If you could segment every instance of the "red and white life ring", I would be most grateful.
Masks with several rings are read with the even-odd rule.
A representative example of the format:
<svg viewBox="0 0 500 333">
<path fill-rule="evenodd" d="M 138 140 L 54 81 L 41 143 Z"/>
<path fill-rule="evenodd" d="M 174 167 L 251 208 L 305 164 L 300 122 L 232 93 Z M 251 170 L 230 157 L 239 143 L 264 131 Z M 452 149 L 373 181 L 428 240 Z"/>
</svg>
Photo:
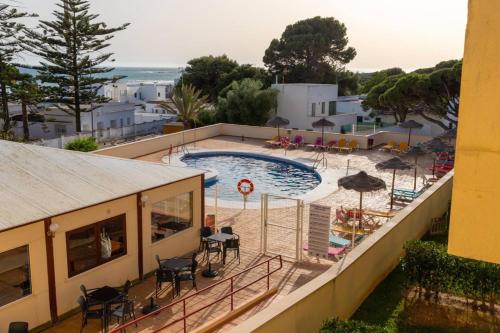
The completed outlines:
<svg viewBox="0 0 500 333">
<path fill-rule="evenodd" d="M 245 196 L 250 194 L 253 192 L 254 188 L 254 186 L 252 182 L 248 179 L 242 179 L 238 182 L 237 187 L 239 193 Z M 246 185 L 248 186 L 243 186 Z"/>
</svg>

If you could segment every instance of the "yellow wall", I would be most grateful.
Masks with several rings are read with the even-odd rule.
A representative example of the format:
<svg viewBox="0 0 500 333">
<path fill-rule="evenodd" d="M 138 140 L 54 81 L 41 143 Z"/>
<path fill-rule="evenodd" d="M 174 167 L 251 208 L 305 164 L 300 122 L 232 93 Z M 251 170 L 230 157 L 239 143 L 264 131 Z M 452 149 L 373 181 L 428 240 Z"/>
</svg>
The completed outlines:
<svg viewBox="0 0 500 333">
<path fill-rule="evenodd" d="M 48 291 L 47 264 L 44 230 L 44 222 L 42 221 L 34 224 L 0 233 L 0 252 L 2 252 L 26 245 L 29 246 L 30 265 L 32 286 L 32 294 L 13 302 L 0 307 L 0 332 L 7 332 L 9 323 L 13 321 L 27 321 L 31 328 L 46 322 L 50 321 L 50 317 Z"/>
<path fill-rule="evenodd" d="M 430 229 L 431 219 L 441 216 L 447 210 L 453 184 L 453 172 L 449 172 L 421 196 L 402 210 L 393 218 L 376 231 L 338 262 L 325 272 L 300 288 L 270 305 L 265 310 L 258 313 L 233 329 L 230 333 L 245 333 L 249 332 L 268 333 L 282 332 L 293 333 L 314 333 L 318 331 L 323 321 L 330 317 L 349 318 L 378 284 L 394 269 L 403 253 L 403 247 L 406 241 L 420 238 Z"/>
<path fill-rule="evenodd" d="M 470 0 L 461 89 L 460 109 L 455 167 L 455 178 L 452 205 L 451 221 L 448 250 L 452 254 L 500 264 L 500 244 L 498 240 L 500 229 L 498 204 L 500 196 L 500 41 L 500 0 Z"/>
</svg>

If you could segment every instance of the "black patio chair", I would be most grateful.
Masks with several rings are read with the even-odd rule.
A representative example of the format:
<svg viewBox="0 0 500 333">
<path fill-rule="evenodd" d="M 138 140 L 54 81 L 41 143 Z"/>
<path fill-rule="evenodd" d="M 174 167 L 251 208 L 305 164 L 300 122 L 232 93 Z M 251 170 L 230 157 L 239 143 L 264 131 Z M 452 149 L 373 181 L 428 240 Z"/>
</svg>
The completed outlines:
<svg viewBox="0 0 500 333">
<path fill-rule="evenodd" d="M 200 241 L 198 251 L 199 252 L 206 249 L 210 240 L 206 238 L 210 236 L 213 234 L 213 233 L 211 228 L 209 227 L 202 227 L 200 230 Z"/>
<path fill-rule="evenodd" d="M 89 292 L 96 290 L 96 288 L 94 289 L 87 289 L 83 283 L 80 287 L 80 289 L 83 295 L 88 306 L 89 307 L 98 306 L 102 306 L 101 302 L 93 300 L 90 296 L 89 298 Z"/>
<path fill-rule="evenodd" d="M 228 251 L 233 251 L 238 259 L 238 263 L 240 263 L 240 241 L 239 237 L 236 237 L 232 239 L 227 239 L 223 244 L 223 252 L 222 256 L 223 264 L 225 264 L 226 260 L 226 256 Z"/>
<path fill-rule="evenodd" d="M 218 253 L 217 254 L 218 259 L 220 259 L 222 252 L 222 250 L 219 243 L 217 242 L 210 242 L 206 248 L 203 256 L 202 261 L 204 260 L 207 255 L 207 260 L 210 261 L 210 254 L 214 253 Z"/>
<path fill-rule="evenodd" d="M 158 292 L 162 287 L 162 283 L 170 283 L 172 288 L 172 299 L 175 298 L 176 293 L 175 290 L 175 275 L 173 271 L 161 268 L 160 268 L 156 270 L 156 298 L 158 298 Z"/>
<path fill-rule="evenodd" d="M 79 303 L 82 314 L 82 323 L 80 331 L 80 333 L 82 332 L 84 327 L 87 325 L 88 319 L 99 319 L 101 323 L 101 330 L 104 330 L 104 313 L 103 309 L 97 309 L 93 310 L 89 309 L 89 306 L 85 297 L 81 296 L 80 296 L 77 301 Z"/>
<path fill-rule="evenodd" d="M 136 319 L 135 314 L 135 303 L 134 299 L 124 298 L 123 298 L 120 304 L 116 307 L 110 310 L 109 317 L 113 318 L 113 317 L 117 318 L 117 321 L 118 325 L 124 324 L 126 322 L 127 318 L 127 316 L 130 320 L 134 320 Z M 135 323 L 135 327 L 138 327 L 137 323 Z"/>
<path fill-rule="evenodd" d="M 124 296 L 128 296 L 129 291 L 131 287 L 131 285 L 132 285 L 130 280 L 127 280 L 123 286 L 122 285 L 121 291 Z"/>
<path fill-rule="evenodd" d="M 228 226 L 224 227 L 223 226 L 220 230 L 221 233 L 233 235 L 233 232 L 232 227 Z"/>
<path fill-rule="evenodd" d="M 8 333 L 28 333 L 28 323 L 26 322 L 12 322 L 9 324 L 9 328 Z"/>
<path fill-rule="evenodd" d="M 193 260 L 193 262 L 191 266 L 191 270 L 187 272 L 182 272 L 176 275 L 175 278 L 175 283 L 177 294 L 178 295 L 180 295 L 180 282 L 183 281 L 192 281 L 192 285 L 197 291 L 196 280 L 196 271 L 198 264 L 197 260 Z"/>
</svg>

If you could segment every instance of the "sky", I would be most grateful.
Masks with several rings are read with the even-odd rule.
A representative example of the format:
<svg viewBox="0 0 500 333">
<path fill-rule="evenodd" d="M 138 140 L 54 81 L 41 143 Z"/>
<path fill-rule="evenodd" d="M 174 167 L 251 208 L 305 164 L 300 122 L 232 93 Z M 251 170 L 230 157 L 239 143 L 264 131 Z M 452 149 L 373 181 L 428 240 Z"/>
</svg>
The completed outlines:
<svg viewBox="0 0 500 333">
<path fill-rule="evenodd" d="M 271 40 L 280 37 L 286 26 L 300 20 L 317 16 L 331 16 L 346 24 L 350 45 L 357 49 L 357 57 L 346 67 L 355 71 L 369 71 L 393 67 L 400 67 L 406 70 L 433 66 L 441 60 L 462 58 L 467 14 L 467 0 L 244 0 L 90 0 L 92 12 L 100 14 L 100 19 L 112 27 L 127 22 L 132 23 L 126 30 L 116 34 L 109 49 L 115 53 L 115 66 L 169 67 L 184 66 L 190 59 L 201 56 L 225 54 L 241 63 L 247 63 L 262 66 L 262 57 Z M 56 0 L 15 0 L 19 7 L 39 14 L 41 19 L 51 19 L 51 13 L 55 8 Z M 24 61 L 32 63 L 37 61 L 30 56 L 26 56 Z"/>
</svg>

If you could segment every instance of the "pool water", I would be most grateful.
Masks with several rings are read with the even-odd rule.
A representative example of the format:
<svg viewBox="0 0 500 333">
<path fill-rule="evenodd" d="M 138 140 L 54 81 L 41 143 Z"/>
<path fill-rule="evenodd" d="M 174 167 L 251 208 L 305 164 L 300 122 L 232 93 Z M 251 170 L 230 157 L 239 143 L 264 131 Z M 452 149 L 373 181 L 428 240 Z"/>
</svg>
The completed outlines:
<svg viewBox="0 0 500 333">
<path fill-rule="evenodd" d="M 241 153 L 210 153 L 199 153 L 187 155 L 180 159 L 188 166 L 201 169 L 216 170 L 218 174 L 217 178 L 211 181 L 205 182 L 206 196 L 214 196 L 213 186 L 218 186 L 218 198 L 223 200 L 242 201 L 242 196 L 237 189 L 237 183 L 244 178 L 251 180 L 254 185 L 254 191 L 247 197 L 248 201 L 259 201 L 261 193 L 266 193 L 287 196 L 297 196 L 305 193 L 313 189 L 320 184 L 321 180 L 320 176 L 313 170 L 306 166 L 296 162 L 291 163 L 285 160 L 276 159 L 266 156 L 252 156 Z"/>
</svg>

